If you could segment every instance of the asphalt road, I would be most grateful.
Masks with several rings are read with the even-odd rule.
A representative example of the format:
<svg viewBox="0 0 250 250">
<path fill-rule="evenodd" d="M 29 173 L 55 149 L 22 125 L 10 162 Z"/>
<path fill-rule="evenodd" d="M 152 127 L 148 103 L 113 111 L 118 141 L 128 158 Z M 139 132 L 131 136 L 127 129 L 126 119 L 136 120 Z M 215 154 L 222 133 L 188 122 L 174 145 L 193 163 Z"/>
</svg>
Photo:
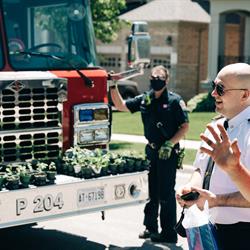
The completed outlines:
<svg viewBox="0 0 250 250">
<path fill-rule="evenodd" d="M 170 249 L 177 250 L 187 250 L 188 248 L 186 240 L 180 237 L 177 245 L 169 244 L 154 244 L 149 240 L 143 240 L 138 238 L 138 234 L 144 229 L 142 225 L 144 204 L 138 204 L 138 205 L 105 211 L 105 221 L 101 219 L 101 212 L 69 217 L 61 219 L 46 221 L 33 226 L 23 226 L 0 230 L 1 243 L 0 248 L 2 250 L 89 250 L 134 250 L 138 249 L 145 250 L 166 250 Z M 178 172 L 177 177 L 177 187 L 187 181 L 191 173 L 190 169 Z M 178 208 L 178 218 L 180 213 L 180 208 Z"/>
</svg>

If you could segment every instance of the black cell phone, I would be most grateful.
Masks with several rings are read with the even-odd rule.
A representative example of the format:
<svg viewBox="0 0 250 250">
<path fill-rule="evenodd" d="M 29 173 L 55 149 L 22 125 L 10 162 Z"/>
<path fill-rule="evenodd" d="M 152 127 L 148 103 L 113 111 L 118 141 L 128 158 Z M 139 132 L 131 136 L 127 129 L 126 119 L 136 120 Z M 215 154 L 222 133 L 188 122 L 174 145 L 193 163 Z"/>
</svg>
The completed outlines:
<svg viewBox="0 0 250 250">
<path fill-rule="evenodd" d="M 182 199 L 186 201 L 190 201 L 198 199 L 199 195 L 200 195 L 199 192 L 195 191 L 192 191 L 188 193 L 182 195 L 181 198 Z"/>
</svg>

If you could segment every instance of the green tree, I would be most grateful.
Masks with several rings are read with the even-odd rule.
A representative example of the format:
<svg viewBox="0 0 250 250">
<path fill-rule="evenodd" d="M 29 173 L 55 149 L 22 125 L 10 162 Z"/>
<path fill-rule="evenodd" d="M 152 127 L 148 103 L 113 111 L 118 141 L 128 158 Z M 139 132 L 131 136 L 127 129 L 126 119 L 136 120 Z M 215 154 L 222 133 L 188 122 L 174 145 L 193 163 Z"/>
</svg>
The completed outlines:
<svg viewBox="0 0 250 250">
<path fill-rule="evenodd" d="M 96 38 L 100 40 L 105 43 L 108 43 L 114 40 L 117 36 L 117 32 L 121 27 L 122 23 L 123 22 L 119 20 L 118 15 L 120 14 L 121 10 L 125 8 L 126 6 L 126 1 L 124 0 L 93 0 L 95 1 L 91 1 L 91 5 L 92 15 L 95 32 Z"/>
</svg>

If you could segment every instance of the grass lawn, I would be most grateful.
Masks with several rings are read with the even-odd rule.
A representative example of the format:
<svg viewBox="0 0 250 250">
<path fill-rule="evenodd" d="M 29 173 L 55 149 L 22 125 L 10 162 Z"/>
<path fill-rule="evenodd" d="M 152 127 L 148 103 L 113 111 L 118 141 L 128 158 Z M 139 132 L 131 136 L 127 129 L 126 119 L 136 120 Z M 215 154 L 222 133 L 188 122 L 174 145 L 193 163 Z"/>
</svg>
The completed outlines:
<svg viewBox="0 0 250 250">
<path fill-rule="evenodd" d="M 113 120 L 112 133 L 130 134 L 139 135 L 143 135 L 143 128 L 141 120 L 140 113 L 131 114 L 127 112 L 113 112 Z M 212 118 L 216 115 L 216 113 L 202 112 L 197 113 L 189 113 L 190 126 L 189 131 L 185 139 L 194 140 L 200 140 L 199 135 L 204 131 L 206 124 L 210 122 Z M 135 143 L 111 141 L 110 146 L 110 150 L 117 151 L 134 151 L 139 152 L 144 155 L 145 144 L 139 143 Z M 186 152 L 184 160 L 184 164 L 192 164 L 194 160 L 196 154 L 196 150 L 186 149 L 185 153 Z"/>
<path fill-rule="evenodd" d="M 144 155 L 145 144 L 141 143 L 136 143 L 112 141 L 109 146 L 110 150 L 115 152 L 134 151 L 143 155 Z M 196 150 L 188 149 L 185 150 L 184 164 L 186 164 L 191 165 L 193 162 L 196 154 Z"/>
<path fill-rule="evenodd" d="M 139 135 L 143 135 L 143 127 L 142 125 L 140 113 L 138 112 L 134 114 L 130 114 L 129 112 L 113 112 L 113 122 L 112 133 L 130 134 Z M 206 124 L 210 122 L 213 117 L 216 116 L 216 113 L 211 112 L 198 112 L 196 113 L 191 113 L 189 114 L 190 126 L 188 134 L 187 133 L 186 139 L 193 140 L 200 140 L 199 135 L 204 131 Z"/>
</svg>

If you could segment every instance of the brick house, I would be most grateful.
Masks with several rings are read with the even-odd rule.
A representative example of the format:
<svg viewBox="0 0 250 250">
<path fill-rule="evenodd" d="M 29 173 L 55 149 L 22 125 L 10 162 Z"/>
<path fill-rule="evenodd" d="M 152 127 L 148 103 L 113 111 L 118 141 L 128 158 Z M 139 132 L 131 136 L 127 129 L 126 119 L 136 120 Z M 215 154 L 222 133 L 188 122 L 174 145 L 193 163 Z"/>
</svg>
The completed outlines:
<svg viewBox="0 0 250 250">
<path fill-rule="evenodd" d="M 230 63 L 241 62 L 245 62 L 250 63 L 250 0 L 210 0 L 210 8 L 211 22 L 209 28 L 209 45 L 208 68 L 208 79 L 213 79 L 216 75 L 219 70 L 224 66 Z"/>
<path fill-rule="evenodd" d="M 153 0 L 120 16 L 121 20 L 136 21 L 147 21 L 149 26 L 149 30 L 151 37 L 151 63 L 150 67 L 161 64 L 169 68 L 171 75 L 170 84 L 170 88 L 181 95 L 186 101 L 202 91 L 200 86 L 201 81 L 207 78 L 208 42 L 208 28 L 210 20 L 209 14 L 197 3 L 190 0 Z M 126 70 L 127 58 L 127 48 L 126 39 L 130 32 L 129 27 L 124 27 L 119 33 L 117 40 L 110 44 L 103 44 L 98 42 L 97 50 L 100 57 L 100 64 L 109 70 L 122 71 Z M 151 69 L 147 69 L 144 76 L 137 77 L 134 79 L 138 84 L 140 92 L 144 91 L 148 89 L 149 83 L 148 79 Z"/>
</svg>

